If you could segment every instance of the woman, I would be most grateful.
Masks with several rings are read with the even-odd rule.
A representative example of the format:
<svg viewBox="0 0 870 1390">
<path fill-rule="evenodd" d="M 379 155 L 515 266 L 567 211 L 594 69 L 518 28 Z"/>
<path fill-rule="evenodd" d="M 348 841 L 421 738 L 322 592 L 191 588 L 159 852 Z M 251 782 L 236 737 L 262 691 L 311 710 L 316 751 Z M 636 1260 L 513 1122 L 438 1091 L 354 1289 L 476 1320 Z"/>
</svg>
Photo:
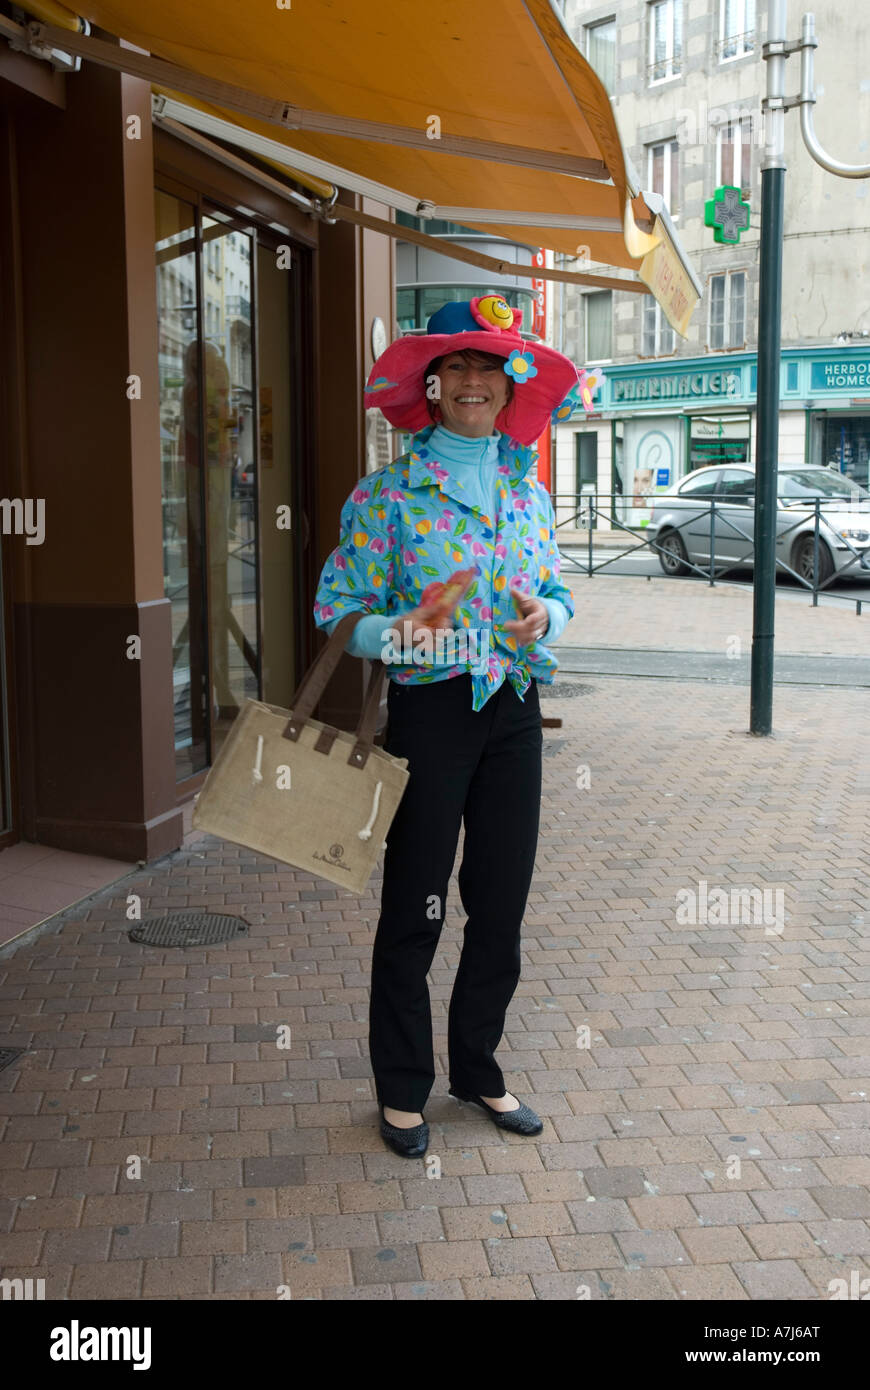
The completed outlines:
<svg viewBox="0 0 870 1390">
<path fill-rule="evenodd" d="M 384 1140 L 395 1152 L 413 1158 L 426 1152 L 429 1134 L 422 1112 L 435 1078 L 430 1004 L 426 978 L 439 939 L 461 823 L 466 831 L 458 887 L 468 922 L 447 1019 L 451 1095 L 480 1105 L 500 1128 L 523 1134 L 541 1133 L 540 1117 L 508 1092 L 494 1055 L 520 974 L 521 923 L 532 878 L 539 824 L 542 742 L 538 681 L 551 682 L 558 664 L 541 639 L 556 640 L 574 610 L 570 591 L 560 582 L 552 503 L 543 486 L 527 476 L 534 459 L 533 444 L 556 415 L 563 420 L 577 405 L 578 371 L 566 357 L 520 336 L 521 315 L 496 294 L 445 305 L 430 318 L 426 335 L 401 337 L 374 364 L 366 390 L 367 404 L 377 404 L 392 425 L 414 433 L 410 452 L 359 481 L 342 509 L 340 541 L 323 568 L 315 608 L 316 623 L 330 632 L 348 611 L 367 611 L 347 643 L 349 653 L 386 662 L 389 681 L 386 751 L 408 759 L 409 780 L 386 841 L 381 909 L 372 959 L 369 1043 Z M 432 639 L 433 608 L 420 597 L 430 584 L 446 580 L 459 569 L 475 570 L 474 581 Z"/>
</svg>

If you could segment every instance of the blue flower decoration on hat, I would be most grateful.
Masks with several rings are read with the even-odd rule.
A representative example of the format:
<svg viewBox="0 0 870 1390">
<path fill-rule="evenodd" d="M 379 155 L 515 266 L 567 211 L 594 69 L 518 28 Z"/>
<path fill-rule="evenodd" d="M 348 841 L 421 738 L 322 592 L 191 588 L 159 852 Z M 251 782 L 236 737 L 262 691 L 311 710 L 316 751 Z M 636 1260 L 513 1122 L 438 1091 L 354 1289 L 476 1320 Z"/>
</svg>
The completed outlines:
<svg viewBox="0 0 870 1390">
<path fill-rule="evenodd" d="M 504 368 L 505 373 L 511 376 L 517 384 L 521 384 L 537 376 L 537 369 L 534 365 L 534 354 L 529 351 L 514 350 L 507 359 Z"/>
</svg>

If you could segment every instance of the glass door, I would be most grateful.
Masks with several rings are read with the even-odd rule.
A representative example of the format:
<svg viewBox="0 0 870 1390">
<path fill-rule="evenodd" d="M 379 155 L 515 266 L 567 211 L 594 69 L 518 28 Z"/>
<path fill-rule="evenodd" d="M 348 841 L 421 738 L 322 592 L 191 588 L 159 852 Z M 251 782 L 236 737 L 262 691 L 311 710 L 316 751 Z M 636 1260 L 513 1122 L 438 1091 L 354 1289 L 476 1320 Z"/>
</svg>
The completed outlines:
<svg viewBox="0 0 870 1390">
<path fill-rule="evenodd" d="M 210 748 L 208 659 L 206 633 L 204 507 L 201 442 L 199 323 L 199 278 L 197 272 L 197 216 L 194 204 L 159 190 L 155 192 L 156 262 L 159 351 L 160 435 L 163 523 L 164 593 L 171 605 L 176 776 L 180 781 L 208 767 Z"/>
<path fill-rule="evenodd" d="M 299 555 L 294 541 L 301 509 L 297 492 L 305 353 L 301 346 L 301 307 L 287 243 L 271 228 L 262 229 L 219 208 L 158 190 L 155 195 L 160 376 L 160 429 L 163 493 L 165 594 L 171 600 L 177 777 L 179 782 L 209 768 L 247 697 L 288 706 L 295 687 Z"/>
<path fill-rule="evenodd" d="M 258 416 L 255 406 L 253 305 L 255 301 L 253 230 L 220 210 L 210 209 L 202 219 L 201 291 L 203 327 L 203 370 L 205 390 L 204 458 L 208 528 L 208 597 L 212 709 L 212 762 L 246 698 L 258 698 L 260 687 L 258 615 Z"/>
</svg>

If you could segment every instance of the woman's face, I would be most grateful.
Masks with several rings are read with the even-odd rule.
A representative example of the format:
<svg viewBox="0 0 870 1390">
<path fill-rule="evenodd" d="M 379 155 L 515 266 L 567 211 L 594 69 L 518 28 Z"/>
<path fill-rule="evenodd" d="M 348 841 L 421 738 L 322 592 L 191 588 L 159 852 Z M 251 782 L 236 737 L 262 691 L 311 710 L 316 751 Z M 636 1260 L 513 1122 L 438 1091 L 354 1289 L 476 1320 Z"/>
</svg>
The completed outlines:
<svg viewBox="0 0 870 1390">
<path fill-rule="evenodd" d="M 486 437 L 494 432 L 496 418 L 508 400 L 508 379 L 501 359 L 479 363 L 467 360 L 461 353 L 452 353 L 445 357 L 437 371 L 441 392 L 439 402 L 443 426 L 455 433 L 468 437 Z"/>
</svg>

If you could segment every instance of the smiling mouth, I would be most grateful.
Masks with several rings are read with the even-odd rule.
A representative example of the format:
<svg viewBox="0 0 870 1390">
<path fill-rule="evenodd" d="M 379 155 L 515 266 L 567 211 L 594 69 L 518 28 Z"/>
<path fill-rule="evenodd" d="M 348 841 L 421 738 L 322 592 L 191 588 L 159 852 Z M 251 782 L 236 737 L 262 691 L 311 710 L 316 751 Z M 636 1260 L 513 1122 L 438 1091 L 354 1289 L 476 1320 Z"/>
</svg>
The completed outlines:
<svg viewBox="0 0 870 1390">
<path fill-rule="evenodd" d="M 469 395 L 467 396 L 461 396 L 456 398 L 456 403 L 461 405 L 468 404 L 475 404 L 486 403 L 487 398 L 483 396 L 475 396 Z"/>
</svg>

